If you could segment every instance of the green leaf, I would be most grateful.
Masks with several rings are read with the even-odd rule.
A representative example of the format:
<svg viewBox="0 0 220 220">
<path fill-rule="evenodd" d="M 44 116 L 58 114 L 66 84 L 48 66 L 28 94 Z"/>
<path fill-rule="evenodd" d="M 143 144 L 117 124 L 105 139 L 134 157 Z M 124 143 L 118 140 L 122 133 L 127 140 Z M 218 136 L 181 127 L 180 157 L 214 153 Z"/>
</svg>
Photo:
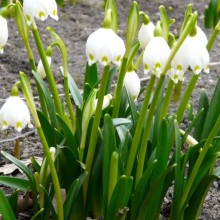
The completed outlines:
<svg viewBox="0 0 220 220">
<path fill-rule="evenodd" d="M 173 219 L 179 218 L 178 217 L 178 211 L 179 211 L 178 207 L 181 196 L 183 190 L 182 188 L 184 181 L 184 177 L 181 172 L 181 138 L 179 130 L 178 122 L 175 119 L 174 123 L 175 139 L 175 164 L 176 162 L 175 173 L 174 182 L 175 182 L 174 186 L 174 190 L 172 208 L 172 212 L 171 214 Z"/>
<path fill-rule="evenodd" d="M 205 176 L 196 189 L 190 200 L 184 213 L 184 220 L 192 220 L 199 219 L 200 213 L 206 196 L 211 186 L 216 178 L 216 176 L 214 175 L 207 175 L 209 176 Z"/>
<path fill-rule="evenodd" d="M 39 74 L 33 71 L 32 71 L 35 78 L 39 85 L 41 89 L 43 94 L 44 94 L 44 97 L 46 101 L 47 107 L 49 113 L 52 126 L 56 128 L 57 126 L 56 115 L 54 103 L 50 92 L 46 84 L 42 79 Z"/>
<path fill-rule="evenodd" d="M 0 184 L 2 184 L 12 188 L 21 190 L 26 191 L 30 188 L 30 181 L 26 179 L 17 178 L 17 177 L 4 176 L 0 176 Z"/>
<path fill-rule="evenodd" d="M 210 0 L 210 2 L 206 10 L 205 11 L 205 21 L 204 21 L 206 29 L 207 28 L 214 28 L 217 24 L 220 18 L 220 4 L 219 0 Z"/>
<path fill-rule="evenodd" d="M 132 177 L 127 177 L 124 175 L 119 178 L 111 197 L 107 211 L 106 215 L 104 218 L 104 219 L 109 220 L 113 220 L 117 218 L 118 212 L 119 210 L 124 208 L 127 207 L 128 200 L 131 194 L 133 179 Z"/>
<path fill-rule="evenodd" d="M 85 101 L 93 88 L 97 88 L 98 77 L 97 66 L 98 65 L 94 64 L 90 66 L 89 66 L 87 62 L 85 77 L 84 85 L 88 84 L 89 85 L 91 89 L 88 89 L 88 87 L 84 87 L 84 91 L 83 98 Z"/>
<path fill-rule="evenodd" d="M 64 0 L 56 0 L 56 1 L 58 5 L 62 5 L 64 2 Z"/>
<path fill-rule="evenodd" d="M 112 88 L 112 84 L 114 77 L 118 71 L 118 66 L 114 66 L 109 72 L 108 81 L 106 88 L 106 90 L 105 94 L 111 93 L 110 92 Z"/>
<path fill-rule="evenodd" d="M 18 199 L 19 191 L 18 190 L 14 191 L 8 199 L 8 201 L 10 205 L 10 206 L 12 209 L 14 213 L 18 213 L 17 212 Z"/>
<path fill-rule="evenodd" d="M 76 198 L 77 199 L 79 192 L 86 177 L 87 173 L 84 173 L 80 175 L 80 177 L 73 182 L 68 191 L 67 194 L 64 204 L 64 213 L 65 219 L 70 219 L 71 213 L 72 213 L 74 209 L 73 208 L 77 202 Z"/>
<path fill-rule="evenodd" d="M 41 126 L 44 133 L 46 139 L 49 146 L 49 147 L 53 147 L 57 145 L 57 137 L 55 133 L 55 131 L 52 127 L 48 120 L 47 119 L 43 114 L 41 111 L 37 111 L 39 120 L 40 120 Z"/>
<path fill-rule="evenodd" d="M 200 93 L 200 97 L 199 104 L 197 112 L 198 112 L 197 115 L 203 110 L 203 111 L 200 115 L 195 125 L 193 136 L 197 141 L 199 141 L 201 140 L 202 130 L 204 129 L 204 125 L 205 119 L 206 118 L 209 107 L 209 102 L 207 94 L 205 90 L 203 88 Z"/>
<path fill-rule="evenodd" d="M 49 195 L 49 191 L 45 189 L 41 184 L 40 186 L 44 193 L 44 197 L 45 201 L 44 209 L 39 212 L 42 213 L 42 219 L 49 219 L 49 216 L 51 216 L 53 220 L 57 220 L 58 218 L 57 219 L 57 214 L 52 200 L 54 195 L 54 190 L 52 186 L 50 192 L 50 193 Z"/>
<path fill-rule="evenodd" d="M 117 7 L 115 1 L 116 0 L 107 0 L 105 4 L 105 13 L 107 13 L 108 9 L 111 9 L 112 14 L 111 19 L 112 17 L 111 22 L 111 28 L 115 31 L 113 32 L 117 33 L 118 27 L 118 20 Z"/>
<path fill-rule="evenodd" d="M 115 129 L 111 118 L 109 115 L 105 115 L 104 120 L 103 139 L 103 182 L 103 195 L 104 213 L 105 213 L 107 209 L 108 201 L 108 193 L 109 183 L 110 165 L 111 157 L 113 152 L 116 151 Z"/>
<path fill-rule="evenodd" d="M 73 152 L 76 158 L 79 158 L 78 148 L 77 141 L 76 143 L 75 137 L 72 132 L 68 125 L 67 125 L 65 121 L 60 115 L 56 115 L 57 117 L 58 122 L 61 128 L 60 129 L 64 135 L 65 139 L 66 137 L 66 141 L 65 143 Z"/>
<path fill-rule="evenodd" d="M 146 216 L 148 212 L 151 212 L 151 210 L 149 210 L 149 204 L 151 203 L 151 199 L 156 191 L 158 186 L 160 185 L 161 181 L 163 181 L 169 172 L 171 172 L 174 167 L 175 166 L 170 166 L 172 167 L 168 167 L 156 180 L 152 182 L 149 188 L 148 192 L 145 196 L 143 201 L 139 209 L 138 215 L 136 219 L 137 220 L 141 220 L 145 219 Z"/>
<path fill-rule="evenodd" d="M 34 169 L 35 169 L 36 172 L 40 173 L 41 166 L 36 160 L 34 156 L 32 158 L 31 156 L 31 161 Z"/>
<path fill-rule="evenodd" d="M 114 118 L 113 120 L 112 118 L 113 125 L 116 126 L 128 124 L 132 123 L 131 122 L 131 120 L 126 118 Z"/>
<path fill-rule="evenodd" d="M 34 181 L 34 176 L 29 168 L 22 163 L 22 162 L 11 155 L 4 151 L 1 151 L 1 153 L 2 155 L 13 163 L 23 171 L 26 175 L 30 181 L 31 185 L 32 187 L 33 185 L 31 184 L 34 184 L 35 180 Z"/>
<path fill-rule="evenodd" d="M 0 212 L 5 220 L 16 220 L 16 219 L 12 210 L 9 204 L 7 199 L 4 194 L 2 190 L 0 188 Z"/>
<path fill-rule="evenodd" d="M 203 127 L 203 131 L 201 136 L 201 140 L 207 138 L 213 128 L 215 124 L 216 120 L 220 114 L 220 107 L 219 103 L 220 97 L 220 78 L 219 78 L 213 95 L 210 104 L 207 115 L 205 119 L 204 125 Z"/>
<path fill-rule="evenodd" d="M 80 174 L 80 164 L 78 160 L 73 152 L 70 147 L 66 147 L 58 146 L 59 153 L 57 158 L 58 164 L 59 173 L 59 177 L 62 187 L 68 190 L 72 183 Z M 71 170 L 70 167 L 70 163 L 71 165 Z"/>
<path fill-rule="evenodd" d="M 140 207 L 147 192 L 149 184 L 149 179 L 155 166 L 157 162 L 157 160 L 154 160 L 149 163 L 141 178 L 136 187 L 132 198 L 131 205 L 131 220 L 135 220 L 137 219 L 137 215 Z"/>
<path fill-rule="evenodd" d="M 166 170 L 167 165 L 169 156 L 168 147 L 168 135 L 167 124 L 165 119 L 164 118 L 161 122 L 158 134 L 157 141 L 157 145 L 156 149 L 155 158 L 158 162 L 156 164 L 154 168 L 153 173 L 151 178 L 151 182 L 153 181 Z M 150 207 L 149 205 L 149 210 L 151 210 L 151 212 L 148 212 L 146 219 L 154 219 L 152 218 L 156 215 L 159 215 L 161 208 L 161 201 L 160 196 L 163 189 L 163 184 L 164 180 L 161 180 L 160 184 L 157 188 L 154 194 L 154 196 L 151 200 Z"/>
<path fill-rule="evenodd" d="M 68 83 L 71 94 L 76 105 L 80 107 L 81 106 L 83 102 L 83 98 L 80 91 L 77 86 L 74 80 L 70 74 L 68 72 Z M 60 67 L 62 74 L 63 72 L 63 67 Z"/>
<path fill-rule="evenodd" d="M 127 96 L 131 112 L 131 116 L 133 121 L 134 126 L 136 126 L 139 116 L 138 111 L 137 111 L 135 103 L 133 99 L 129 93 L 128 93 L 126 89 L 127 95 Z"/>
</svg>

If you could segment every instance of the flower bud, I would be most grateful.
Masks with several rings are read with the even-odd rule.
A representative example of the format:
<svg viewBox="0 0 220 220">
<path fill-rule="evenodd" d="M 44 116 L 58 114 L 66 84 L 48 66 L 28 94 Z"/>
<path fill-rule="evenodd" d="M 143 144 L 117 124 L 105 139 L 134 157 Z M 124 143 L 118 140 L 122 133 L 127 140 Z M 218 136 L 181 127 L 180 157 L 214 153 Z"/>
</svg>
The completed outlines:
<svg viewBox="0 0 220 220">
<path fill-rule="evenodd" d="M 7 21 L 4 17 L 0 15 L 0 54 L 3 54 L 4 48 L 7 42 L 8 38 L 8 32 Z"/>
<path fill-rule="evenodd" d="M 140 80 L 136 72 L 134 71 L 130 71 L 128 72 L 127 72 L 124 78 L 124 84 L 129 95 L 135 100 L 136 100 L 140 92 Z"/>
</svg>

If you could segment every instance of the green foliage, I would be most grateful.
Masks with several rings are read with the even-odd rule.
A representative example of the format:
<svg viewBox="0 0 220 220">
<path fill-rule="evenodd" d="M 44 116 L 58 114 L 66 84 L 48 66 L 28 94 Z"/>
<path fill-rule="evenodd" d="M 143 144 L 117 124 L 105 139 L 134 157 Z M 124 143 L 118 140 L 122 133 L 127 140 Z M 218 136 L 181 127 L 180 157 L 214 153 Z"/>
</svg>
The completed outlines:
<svg viewBox="0 0 220 220">
<path fill-rule="evenodd" d="M 156 79 L 156 75 L 152 74 L 147 84 L 143 87 L 137 100 L 133 99 L 124 85 L 124 76 L 128 70 L 138 68 L 143 56 L 143 52 L 137 39 L 140 13 L 138 3 L 133 1 L 129 14 L 126 37 L 126 52 L 120 67 L 112 66 L 108 62 L 100 75 L 97 63 L 90 65 L 86 63 L 84 86 L 82 93 L 73 78 L 67 69 L 67 50 L 62 40 L 53 29 L 47 28 L 53 37 L 50 47 L 57 46 L 61 52 L 63 64 L 61 77 L 63 77 L 65 97 L 60 99 L 53 75 L 45 58 L 45 52 L 37 29 L 32 27 L 33 33 L 39 53 L 44 65 L 47 77 L 44 81 L 33 67 L 32 71 L 38 92 L 41 106 L 37 109 L 34 101 L 29 77 L 24 73 L 20 73 L 20 85 L 33 117 L 42 144 L 44 155 L 43 161 L 40 165 L 32 158 L 34 173 L 20 161 L 6 152 L 0 153 L 23 171 L 27 179 L 4 176 L 0 176 L 0 183 L 15 189 L 25 191 L 31 190 L 33 198 L 34 215 L 32 219 L 46 220 L 50 218 L 62 220 L 74 219 L 83 220 L 88 216 L 94 218 L 103 217 L 107 220 L 133 220 L 158 219 L 163 205 L 164 198 L 169 188 L 173 185 L 173 199 L 169 219 L 198 219 L 206 195 L 212 183 L 220 174 L 219 167 L 214 168 L 220 149 L 220 140 L 218 136 L 220 132 L 220 79 L 210 102 L 205 91 L 201 90 L 199 105 L 197 109 L 189 105 L 191 95 L 199 76 L 194 73 L 184 92 L 181 81 L 176 86 L 171 79 L 167 80 L 166 75 L 170 68 L 171 61 L 179 48 L 196 23 L 197 14 L 192 12 L 192 7 L 188 6 L 179 39 L 172 45 L 171 53 L 159 79 Z M 15 219 L 12 209 L 16 209 L 18 196 L 17 191 L 9 198 L 10 206 L 1 190 L 0 193 L 0 211 L 5 219 Z M 174 20 L 168 18 L 165 8 L 160 6 L 160 24 L 163 37 L 169 41 L 170 27 Z M 105 10 L 112 9 L 112 27 L 117 33 L 117 8 L 114 0 L 108 0 Z M 104 107 L 106 94 L 111 93 L 117 74 L 118 78 L 113 100 Z M 185 116 L 190 121 L 185 130 L 181 130 L 181 122 Z M 170 114 L 169 108 L 174 97 L 178 109 Z M 63 197 L 60 192 L 65 192 Z"/>
<path fill-rule="evenodd" d="M 220 2 L 217 0 L 210 0 L 209 4 L 206 10 L 205 11 L 205 27 L 208 28 L 214 28 L 217 24 L 219 22 L 220 16 Z"/>
</svg>

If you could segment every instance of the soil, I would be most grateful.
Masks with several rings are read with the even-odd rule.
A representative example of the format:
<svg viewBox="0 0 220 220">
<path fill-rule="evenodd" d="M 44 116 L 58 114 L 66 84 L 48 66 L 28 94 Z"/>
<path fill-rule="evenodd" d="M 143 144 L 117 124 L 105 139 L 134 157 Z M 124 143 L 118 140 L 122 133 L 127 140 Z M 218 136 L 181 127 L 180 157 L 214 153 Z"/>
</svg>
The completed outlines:
<svg viewBox="0 0 220 220">
<path fill-rule="evenodd" d="M 49 44 L 50 38 L 49 33 L 44 29 L 48 26 L 52 26 L 63 39 L 68 49 L 68 69 L 80 88 L 82 88 L 84 77 L 84 73 L 86 61 L 85 50 L 85 42 L 90 33 L 97 29 L 101 26 L 104 13 L 103 6 L 103 0 L 95 0 L 91 1 L 85 0 L 74 2 L 66 2 L 63 7 L 58 10 L 59 19 L 58 23 L 49 18 L 46 22 L 37 22 L 38 27 L 45 47 Z M 12 86 L 19 78 L 19 71 L 23 71 L 31 77 L 31 72 L 25 49 L 20 38 L 13 19 L 8 20 L 9 32 L 9 39 L 3 55 L 0 56 L 0 106 L 4 103 L 5 99 L 10 95 L 10 90 Z M 193 3 L 193 9 L 198 12 L 198 25 L 210 36 L 211 31 L 204 29 L 204 10 L 209 0 L 192 1 L 188 0 L 175 1 L 177 0 L 165 0 L 161 1 L 155 0 L 138 0 L 140 9 L 148 14 L 154 23 L 159 19 L 159 12 L 158 7 L 162 4 L 166 7 L 170 18 L 175 18 L 176 22 L 173 26 L 173 33 L 177 34 L 183 20 L 185 9 L 188 3 Z M 19 139 L 22 151 L 21 154 L 21 159 L 29 158 L 31 155 L 38 156 L 42 156 L 42 149 L 37 134 L 34 130 L 24 129 L 21 134 L 16 133 L 12 129 L 0 132 L 0 149 L 12 153 L 14 148 L 15 138 L 22 135 Z M 219 50 L 220 44 L 218 38 L 210 54 L 212 65 L 210 65 L 210 74 L 201 74 L 195 90 L 192 97 L 191 101 L 194 106 L 198 105 L 199 92 L 201 88 L 205 88 L 210 98 L 212 94 L 220 73 L 218 61 L 220 56 Z M 217 179 L 207 195 L 200 219 L 208 220 L 211 219 L 220 219 L 220 181 Z M 124 38 L 128 13 L 131 0 L 116 0 L 119 13 L 119 35 Z M 59 70 L 60 63 L 60 55 L 56 49 L 53 55 L 53 61 L 52 68 L 59 88 L 62 90 L 61 74 Z M 168 194 L 165 200 L 165 206 L 162 214 L 166 216 L 168 210 L 172 199 Z M 0 155 L 0 167 L 8 162 Z M 184 85 L 187 85 L 190 76 L 186 75 Z M 34 54 L 36 54 L 36 49 L 31 39 Z M 138 74 L 142 77 L 144 77 L 142 69 Z M 36 64 L 40 58 L 36 55 Z M 3 188 L 7 194 L 10 190 Z"/>
</svg>

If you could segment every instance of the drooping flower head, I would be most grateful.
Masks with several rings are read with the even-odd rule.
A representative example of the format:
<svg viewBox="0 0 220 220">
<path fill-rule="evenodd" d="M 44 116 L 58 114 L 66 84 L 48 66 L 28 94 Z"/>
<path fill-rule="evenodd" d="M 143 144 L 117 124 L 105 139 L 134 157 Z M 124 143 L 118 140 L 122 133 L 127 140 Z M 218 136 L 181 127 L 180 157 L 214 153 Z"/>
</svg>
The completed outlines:
<svg viewBox="0 0 220 220">
<path fill-rule="evenodd" d="M 8 38 L 8 32 L 7 21 L 4 17 L 0 15 L 0 54 L 2 54 L 4 50 L 4 48 L 7 42 Z"/>
<path fill-rule="evenodd" d="M 127 91 L 131 97 L 135 100 L 136 100 L 140 92 L 140 79 L 135 71 L 134 70 L 132 71 L 128 71 L 125 75 L 124 80 L 124 84 L 126 88 Z"/>
<path fill-rule="evenodd" d="M 27 125 L 32 126 L 30 122 L 30 113 L 28 108 L 24 101 L 19 97 L 17 96 L 10 96 L 6 101 L 2 107 L 0 111 L 0 125 L 1 125 L 3 130 L 8 128 L 10 126 L 14 127 L 18 132 L 22 132 L 20 131 Z"/>
<path fill-rule="evenodd" d="M 194 34 L 190 34 L 185 40 L 177 52 L 173 59 L 171 63 L 171 67 L 172 69 L 169 73 L 170 78 L 176 83 L 180 80 L 182 81 L 183 80 L 183 76 L 186 70 L 190 67 L 192 71 L 196 74 L 198 74 L 203 70 L 208 73 L 209 71 L 209 54 L 206 47 L 207 41 L 208 43 L 206 36 L 202 30 L 197 26 Z"/>
<path fill-rule="evenodd" d="M 164 38 L 160 36 L 155 36 L 157 37 L 153 37 L 147 45 L 144 52 L 143 61 L 144 69 L 144 73 L 147 74 L 150 72 L 151 72 L 157 76 L 158 77 L 160 77 L 160 73 L 161 74 L 168 59 L 170 53 L 170 49 L 167 43 Z"/>
<path fill-rule="evenodd" d="M 43 80 L 46 76 L 46 73 L 44 68 L 43 65 L 42 60 L 39 60 L 37 67 L 37 72 L 41 77 Z M 46 56 L 47 60 L 49 65 L 51 65 L 51 56 Z"/>
<path fill-rule="evenodd" d="M 27 20 L 28 25 L 29 25 L 34 21 L 34 17 L 43 21 L 47 19 L 49 15 L 53 19 L 57 20 L 59 19 L 57 13 L 57 5 L 55 0 L 24 0 L 23 3 L 23 11 L 25 16 Z"/>
<path fill-rule="evenodd" d="M 143 24 L 142 24 L 140 29 L 138 33 L 138 38 L 140 45 L 142 49 L 145 49 L 150 40 L 154 37 L 154 33 L 155 25 L 151 22 L 149 18 L 146 14 L 142 12 L 141 14 L 143 15 Z"/>
<path fill-rule="evenodd" d="M 112 29 L 108 28 L 100 28 L 91 34 L 88 38 L 86 44 L 86 53 L 88 61 L 88 64 L 91 65 L 97 62 L 99 62 L 104 66 L 105 66 L 112 62 L 113 63 L 119 66 L 120 66 L 121 62 L 122 57 L 123 58 L 125 51 L 125 46 L 123 41 Z"/>
<path fill-rule="evenodd" d="M 103 27 L 93 32 L 88 38 L 86 44 L 86 53 L 88 61 L 88 63 L 90 66 L 95 63 L 98 62 L 105 66 L 111 63 L 111 62 L 119 66 L 121 65 L 121 61 L 125 53 L 125 46 L 123 41 L 111 28 L 112 17 L 111 14 L 111 9 L 108 9 L 103 22 Z"/>
</svg>

